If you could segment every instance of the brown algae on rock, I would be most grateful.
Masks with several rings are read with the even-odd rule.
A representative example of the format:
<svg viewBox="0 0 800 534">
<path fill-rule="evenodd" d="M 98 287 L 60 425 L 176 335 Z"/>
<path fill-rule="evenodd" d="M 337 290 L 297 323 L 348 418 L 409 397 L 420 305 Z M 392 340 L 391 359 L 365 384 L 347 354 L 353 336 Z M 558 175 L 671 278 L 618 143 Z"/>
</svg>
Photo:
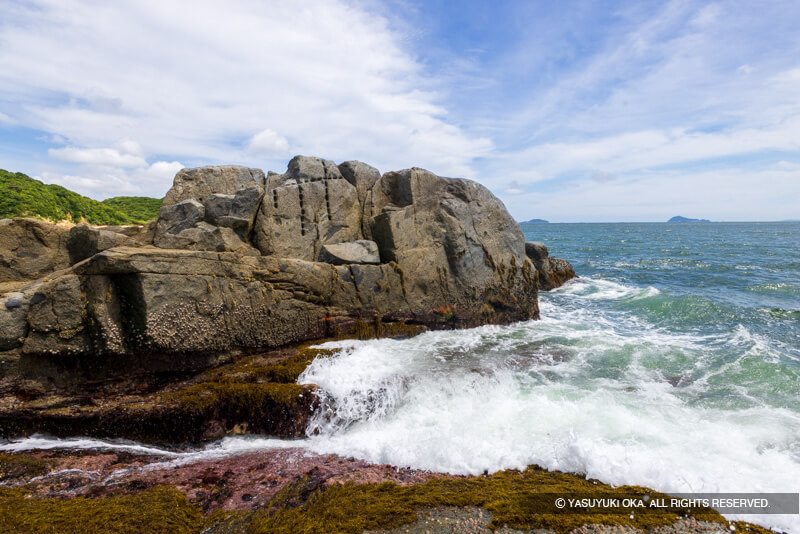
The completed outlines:
<svg viewBox="0 0 800 534">
<path fill-rule="evenodd" d="M 5 482 L 23 477 L 30 477 L 42 475 L 48 472 L 52 464 L 50 461 L 27 454 L 8 454 L 0 453 L 0 483 Z"/>
<path fill-rule="evenodd" d="M 77 497 L 69 500 L 44 498 L 31 487 L 0 489 L 0 532 L 110 532 L 205 532 L 218 534 L 251 533 L 354 533 L 389 530 L 414 524 L 433 510 L 449 508 L 456 520 L 463 515 L 456 510 L 479 511 L 483 525 L 495 530 L 505 527 L 522 530 L 543 529 L 557 533 L 567 533 L 586 525 L 603 525 L 642 531 L 672 532 L 661 527 L 674 526 L 676 532 L 688 521 L 716 524 L 719 531 L 767 534 L 768 530 L 741 522 L 729 523 L 718 513 L 708 508 L 677 509 L 673 508 L 638 509 L 631 515 L 629 510 L 590 508 L 559 510 L 554 505 L 556 497 L 609 498 L 668 498 L 664 494 L 634 486 L 612 487 L 577 475 L 549 471 L 533 466 L 522 471 L 508 470 L 485 476 L 440 475 L 425 482 L 381 482 L 357 483 L 351 478 L 341 484 L 340 471 L 312 468 L 292 477 L 270 500 L 254 505 L 243 498 L 234 509 L 216 509 L 202 519 L 203 502 L 199 492 L 188 502 L 185 492 L 192 496 L 191 487 L 176 488 L 160 486 L 148 489 L 134 481 L 108 489 L 112 495 L 90 491 L 84 495 L 105 495 L 93 498 Z M 195 482 L 205 489 L 205 479 L 213 479 L 213 470 Z M 348 470 L 360 468 L 350 463 Z M 125 496 L 116 492 L 135 492 Z M 275 464 L 270 469 L 282 469 Z"/>
<path fill-rule="evenodd" d="M 159 487 L 130 495 L 121 495 L 102 498 L 88 498 L 80 497 L 68 500 L 32 498 L 24 488 L 0 488 L 0 533 L 28 533 L 89 534 L 124 533 L 185 534 L 201 532 L 202 518 L 199 510 L 188 502 L 185 495 L 176 489 L 169 487 Z"/>
<path fill-rule="evenodd" d="M 633 514 L 596 509 L 560 511 L 553 505 L 556 496 L 587 496 L 628 498 L 633 496 L 667 498 L 664 494 L 633 486 L 615 488 L 571 474 L 545 471 L 534 466 L 521 472 L 512 470 L 502 471 L 490 476 L 440 479 L 412 486 L 402 486 L 389 482 L 378 484 L 335 484 L 314 490 L 300 506 L 297 501 L 307 485 L 305 479 L 285 489 L 274 498 L 268 511 L 255 512 L 250 524 L 244 532 L 267 532 L 282 533 L 305 532 L 340 532 L 357 533 L 367 530 L 396 528 L 417 521 L 417 511 L 441 506 L 458 507 L 480 506 L 492 513 L 491 528 L 507 526 L 519 529 L 548 529 L 558 533 L 566 533 L 585 524 L 595 524 L 628 526 L 646 531 L 658 527 L 672 524 L 687 515 L 699 520 L 719 523 L 729 528 L 724 518 L 714 510 L 705 508 L 640 510 Z M 768 532 L 760 528 L 750 526 L 750 532 Z"/>
</svg>

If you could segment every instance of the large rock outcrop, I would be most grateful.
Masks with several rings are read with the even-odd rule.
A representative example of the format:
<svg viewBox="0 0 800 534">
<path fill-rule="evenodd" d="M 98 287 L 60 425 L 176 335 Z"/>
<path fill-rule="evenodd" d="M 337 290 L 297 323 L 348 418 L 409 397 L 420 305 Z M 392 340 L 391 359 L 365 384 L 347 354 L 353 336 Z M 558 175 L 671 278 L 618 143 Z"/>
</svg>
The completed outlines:
<svg viewBox="0 0 800 534">
<path fill-rule="evenodd" d="M 135 233 L 83 228 L 63 236 L 65 256 L 33 272 L 39 278 L 4 296 L 0 319 L 8 333 L 0 339 L 0 349 L 21 349 L 21 367 L 28 375 L 70 367 L 125 367 L 125 362 L 154 360 L 153 366 L 182 368 L 191 354 L 212 362 L 211 355 L 240 350 L 274 347 L 305 340 L 348 334 L 365 327 L 379 332 L 386 324 L 449 328 L 538 318 L 536 260 L 528 257 L 523 233 L 500 201 L 484 187 L 470 180 L 443 178 L 419 168 L 381 174 L 371 166 L 353 161 L 338 165 L 320 158 L 298 156 L 291 160 L 286 173 L 265 175 L 261 170 L 230 166 L 180 170 L 155 223 Z"/>
<path fill-rule="evenodd" d="M 571 264 L 565 260 L 550 256 L 548 248 L 544 243 L 538 242 L 525 242 L 525 248 L 527 256 L 533 261 L 537 271 L 537 285 L 540 290 L 547 291 L 559 287 L 569 280 L 577 277 Z"/>
</svg>

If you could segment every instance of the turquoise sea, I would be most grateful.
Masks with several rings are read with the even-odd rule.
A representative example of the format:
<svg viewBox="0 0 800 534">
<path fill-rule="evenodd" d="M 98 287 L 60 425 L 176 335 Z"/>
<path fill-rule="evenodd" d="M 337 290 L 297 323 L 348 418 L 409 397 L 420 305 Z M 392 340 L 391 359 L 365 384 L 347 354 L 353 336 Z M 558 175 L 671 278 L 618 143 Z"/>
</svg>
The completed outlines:
<svg viewBox="0 0 800 534">
<path fill-rule="evenodd" d="M 274 447 L 303 446 L 313 451 L 353 456 L 375 462 L 457 473 L 478 473 L 537 464 L 547 468 L 580 473 L 613 484 L 638 484 L 669 492 L 800 492 L 800 223 L 749 223 L 653 224 L 523 224 L 527 239 L 546 242 L 552 255 L 571 261 L 580 278 L 540 297 L 541 319 L 505 326 L 488 326 L 467 330 L 431 332 L 406 340 L 343 341 L 326 345 L 338 349 L 337 356 L 316 360 L 299 379 L 322 387 L 322 408 L 315 415 L 304 440 L 286 441 L 255 437 L 228 438 L 201 451 L 187 451 L 185 460 Z M 800 532 L 800 516 L 768 515 L 741 518 L 793 532 Z M 64 441 L 39 438 L 5 446 L 9 448 L 48 446 L 116 446 L 91 440 Z"/>
</svg>

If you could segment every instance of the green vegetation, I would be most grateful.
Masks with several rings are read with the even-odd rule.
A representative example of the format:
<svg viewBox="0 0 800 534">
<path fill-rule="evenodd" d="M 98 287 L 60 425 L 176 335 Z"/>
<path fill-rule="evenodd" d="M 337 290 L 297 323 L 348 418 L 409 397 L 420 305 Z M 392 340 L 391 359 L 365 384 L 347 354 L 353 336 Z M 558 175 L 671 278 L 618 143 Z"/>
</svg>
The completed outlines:
<svg viewBox="0 0 800 534">
<path fill-rule="evenodd" d="M 199 510 L 190 504 L 183 493 L 172 487 L 160 487 L 130 495 L 124 495 L 100 498 L 76 498 L 67 500 L 32 498 L 24 488 L 0 488 L 0 533 L 102 534 L 115 533 L 154 533 L 175 534 L 200 532 L 202 520 Z"/>
<path fill-rule="evenodd" d="M 312 363 L 315 358 L 329 356 L 337 352 L 333 350 L 310 348 L 310 344 L 306 344 L 299 347 L 288 357 L 277 360 L 265 360 L 259 355 L 248 357 L 235 363 L 226 365 L 206 371 L 197 377 L 200 383 L 263 383 L 294 384 L 305 369 Z"/>
<path fill-rule="evenodd" d="M 159 404 L 176 406 L 179 413 L 191 420 L 195 419 L 224 421 L 225 431 L 237 433 L 258 432 L 293 437 L 302 434 L 314 400 L 313 386 L 295 384 L 297 378 L 315 358 L 328 352 L 302 347 L 288 358 L 275 361 L 257 355 L 229 365 L 207 371 L 198 376 L 193 384 L 158 394 Z"/>
<path fill-rule="evenodd" d="M 184 411 L 203 414 L 218 412 L 249 422 L 256 421 L 279 410 L 294 408 L 299 405 L 304 394 L 310 395 L 313 391 L 310 387 L 293 384 L 266 383 L 266 384 L 228 382 L 217 383 L 212 382 L 204 382 L 164 395 L 164 400 L 176 400 Z"/>
<path fill-rule="evenodd" d="M 613 487 L 575 475 L 529 467 L 523 471 L 507 470 L 488 476 L 437 479 L 421 484 L 401 486 L 391 482 L 361 484 L 351 483 L 327 485 L 317 477 L 307 476 L 285 487 L 263 509 L 234 511 L 218 510 L 203 519 L 198 508 L 189 503 L 182 492 L 172 487 L 158 487 L 133 494 L 90 498 L 82 497 L 66 500 L 34 497 L 24 488 L 0 488 L 0 532 L 31 533 L 199 533 L 205 529 L 232 534 L 357 533 L 372 529 L 390 529 L 416 522 L 418 511 L 439 507 L 482 507 L 492 513 L 490 528 L 506 526 L 521 529 L 548 529 L 558 533 L 566 533 L 585 524 L 619 525 L 647 530 L 674 523 L 683 517 L 720 524 L 720 530 L 742 533 L 767 534 L 769 530 L 742 522 L 729 523 L 716 511 L 706 508 L 638 508 L 632 515 L 628 509 L 610 513 L 607 509 L 582 508 L 566 511 L 555 508 L 555 497 L 614 499 L 669 499 L 666 495 L 636 486 Z"/>
<path fill-rule="evenodd" d="M 58 185 L 48 185 L 20 173 L 12 173 L 0 169 L 0 218 L 31 217 L 55 221 L 65 220 L 77 223 L 83 220 L 91 224 L 106 225 L 140 224 L 148 221 L 156 216 L 162 200 L 143 197 L 118 197 L 101 202 L 82 196 Z"/>
<path fill-rule="evenodd" d="M 157 217 L 162 204 L 162 199 L 146 197 L 114 197 L 102 201 L 102 203 L 120 211 L 130 217 L 134 221 L 141 223 L 149 221 Z"/>
<path fill-rule="evenodd" d="M 615 488 L 570 474 L 546 471 L 536 467 L 531 467 L 521 472 L 513 470 L 499 472 L 491 476 L 436 480 L 412 486 L 402 486 L 389 482 L 378 484 L 335 484 L 308 492 L 308 479 L 286 487 L 275 497 L 266 511 L 256 512 L 244 532 L 253 533 L 333 532 L 358 533 L 368 529 L 390 529 L 414 522 L 417 518 L 416 510 L 441 506 L 480 506 L 492 512 L 491 526 L 495 528 L 505 525 L 520 529 L 551 529 L 558 533 L 566 533 L 585 524 L 623 525 L 646 530 L 673 523 L 686 514 L 687 510 L 648 508 L 638 510 L 634 513 L 610 513 L 606 510 L 590 509 L 563 511 L 556 508 L 554 502 L 556 496 L 611 498 L 649 497 L 669 498 L 665 495 L 644 488 L 627 486 Z M 723 517 L 712 509 L 693 508 L 687 514 L 699 520 L 727 524 Z"/>
</svg>

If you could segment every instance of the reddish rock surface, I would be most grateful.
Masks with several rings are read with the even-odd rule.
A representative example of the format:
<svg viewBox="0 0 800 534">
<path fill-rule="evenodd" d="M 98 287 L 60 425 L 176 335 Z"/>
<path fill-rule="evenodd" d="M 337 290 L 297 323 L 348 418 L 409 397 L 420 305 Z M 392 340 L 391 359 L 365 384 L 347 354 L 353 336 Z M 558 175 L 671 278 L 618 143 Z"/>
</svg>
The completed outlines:
<svg viewBox="0 0 800 534">
<path fill-rule="evenodd" d="M 218 510 L 255 509 L 263 506 L 285 485 L 305 480 L 309 492 L 321 486 L 352 481 L 359 483 L 376 483 L 390 481 L 402 485 L 421 483 L 435 478 L 456 477 L 452 475 L 373 464 L 352 458 L 317 454 L 298 447 L 251 452 L 219 458 L 209 458 L 185 462 L 180 457 L 133 454 L 128 452 L 68 451 L 35 451 L 24 455 L 50 461 L 51 465 L 47 474 L 38 476 L 23 476 L 1 483 L 7 485 L 28 485 L 38 496 L 67 498 L 84 495 L 95 496 L 111 493 L 131 493 L 161 485 L 172 485 L 185 492 L 191 502 L 201 507 L 206 514 Z"/>
</svg>

